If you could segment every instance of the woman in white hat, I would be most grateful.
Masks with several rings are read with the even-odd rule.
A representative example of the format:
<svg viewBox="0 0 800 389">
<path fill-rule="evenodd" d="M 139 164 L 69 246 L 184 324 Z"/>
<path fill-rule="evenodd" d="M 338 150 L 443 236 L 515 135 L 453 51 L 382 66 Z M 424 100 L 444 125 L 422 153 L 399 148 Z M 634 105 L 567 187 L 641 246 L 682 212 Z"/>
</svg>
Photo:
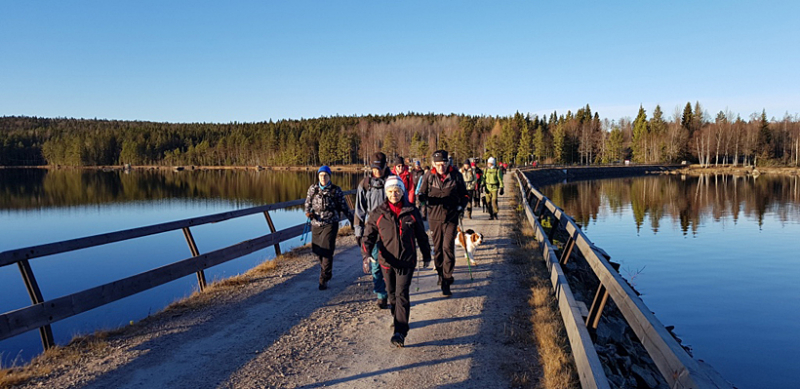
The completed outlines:
<svg viewBox="0 0 800 389">
<path fill-rule="evenodd" d="M 379 264 L 382 270 L 388 296 L 388 301 L 394 320 L 394 332 L 390 342 L 397 347 L 404 347 L 405 341 L 409 328 L 410 299 L 409 294 L 410 285 L 417 262 L 417 244 L 422 254 L 426 266 L 431 261 L 430 247 L 420 212 L 414 205 L 409 203 L 405 194 L 406 189 L 402 181 L 396 176 L 390 176 L 385 180 L 384 189 L 387 200 L 370 213 L 362 241 L 362 254 L 365 270 L 367 270 L 373 248 L 377 246 Z"/>
</svg>

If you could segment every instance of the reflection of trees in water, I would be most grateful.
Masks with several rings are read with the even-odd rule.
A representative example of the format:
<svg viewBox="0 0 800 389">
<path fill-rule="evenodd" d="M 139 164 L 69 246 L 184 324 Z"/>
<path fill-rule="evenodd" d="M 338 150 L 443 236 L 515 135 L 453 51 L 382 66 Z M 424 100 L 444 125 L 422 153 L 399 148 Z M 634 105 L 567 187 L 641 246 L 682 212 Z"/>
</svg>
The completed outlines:
<svg viewBox="0 0 800 389">
<path fill-rule="evenodd" d="M 735 224 L 742 215 L 757 220 L 761 227 L 766 213 L 773 213 L 783 222 L 800 220 L 800 178 L 796 176 L 761 176 L 757 178 L 716 175 L 706 175 L 698 177 L 657 176 L 589 181 L 552 185 L 542 189 L 543 193 L 561 207 L 579 223 L 585 226 L 591 221 L 596 221 L 602 204 L 606 203 L 610 213 L 618 214 L 627 209 L 631 209 L 638 231 L 648 221 L 652 231 L 657 233 L 665 217 L 670 217 L 673 223 L 677 222 L 685 234 L 697 232 L 698 225 L 704 220 L 710 219 L 716 221 L 731 217 Z"/>
<path fill-rule="evenodd" d="M 317 182 L 317 172 L 275 171 L 205 170 L 176 172 L 155 170 L 125 172 L 119 171 L 17 169 L 0 169 L 0 209 L 29 209 L 167 199 L 222 199 L 255 204 L 277 203 L 305 197 L 307 190 L 311 184 Z M 353 189 L 362 175 L 358 173 L 333 173 L 333 182 L 346 190 Z"/>
</svg>

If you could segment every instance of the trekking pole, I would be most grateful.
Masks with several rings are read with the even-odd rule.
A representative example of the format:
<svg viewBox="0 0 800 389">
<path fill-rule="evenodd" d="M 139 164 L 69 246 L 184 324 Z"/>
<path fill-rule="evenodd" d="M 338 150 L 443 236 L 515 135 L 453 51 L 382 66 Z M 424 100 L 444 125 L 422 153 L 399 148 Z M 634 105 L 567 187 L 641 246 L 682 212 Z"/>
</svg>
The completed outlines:
<svg viewBox="0 0 800 389">
<path fill-rule="evenodd" d="M 310 218 L 308 218 L 307 221 L 304 226 L 303 233 L 301 236 L 301 244 L 304 244 L 306 238 L 308 233 L 310 230 Z"/>
<path fill-rule="evenodd" d="M 420 291 L 419 290 L 419 272 L 421 271 L 421 267 L 419 262 L 418 260 L 417 267 L 417 272 L 418 274 L 416 276 L 416 292 Z"/>
<path fill-rule="evenodd" d="M 463 219 L 459 217 L 459 222 L 461 230 L 460 240 L 462 245 L 465 252 L 465 257 L 467 261 L 468 269 L 470 276 L 471 281 L 474 281 L 473 275 L 471 271 L 471 267 L 468 253 L 467 252 L 467 247 L 465 235 L 464 236 Z"/>
</svg>

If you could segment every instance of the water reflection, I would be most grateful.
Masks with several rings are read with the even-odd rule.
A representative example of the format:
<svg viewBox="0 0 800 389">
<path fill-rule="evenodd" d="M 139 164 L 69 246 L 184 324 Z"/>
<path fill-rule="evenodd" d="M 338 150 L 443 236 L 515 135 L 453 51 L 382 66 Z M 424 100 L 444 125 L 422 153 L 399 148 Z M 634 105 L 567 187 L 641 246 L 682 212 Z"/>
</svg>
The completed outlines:
<svg viewBox="0 0 800 389">
<path fill-rule="evenodd" d="M 782 222 L 800 220 L 800 179 L 796 176 L 780 176 L 738 177 L 718 175 L 708 175 L 699 177 L 677 176 L 655 176 L 578 182 L 554 185 L 543 188 L 542 192 L 562 208 L 579 223 L 587 227 L 596 220 L 604 201 L 607 205 L 608 212 L 616 214 L 632 209 L 637 231 L 646 228 L 657 234 L 662 223 L 668 221 L 679 224 L 684 234 L 698 234 L 698 227 L 708 220 L 717 221 L 730 217 L 735 224 L 742 217 L 757 220 L 759 228 L 763 226 L 765 214 L 772 213 Z"/>
<path fill-rule="evenodd" d="M 318 180 L 316 172 L 219 170 L 181 171 L 106 171 L 86 170 L 0 169 L 0 251 L 36 245 L 217 213 L 264 204 L 282 202 L 305 197 L 308 187 Z M 189 257 L 190 252 L 180 230 L 166 233 L 34 259 L 31 264 L 45 299 L 52 299 L 126 277 Z M 90 333 L 99 328 L 112 328 L 143 318 L 195 290 L 198 285 L 194 276 L 189 276 L 53 324 L 56 343 L 65 344 L 75 334 Z M 270 231 L 263 215 L 257 214 L 222 222 L 193 227 L 192 231 L 201 254 L 266 234 Z M 16 265 L 0 267 L 0 313 L 28 306 L 30 302 Z M 0 341 L 0 365 L 8 365 L 18 358 L 22 362 L 42 352 L 37 330 L 16 337 Z M 263 261 L 274 257 L 274 249 L 270 247 L 206 270 L 207 280 L 217 280 L 244 272 Z M 270 212 L 276 228 L 281 229 L 303 223 L 306 219 L 301 209 L 296 208 Z M 332 181 L 346 190 L 354 189 L 362 174 L 334 172 Z M 299 237 L 281 243 L 282 250 L 286 251 L 305 243 Z"/>
<path fill-rule="evenodd" d="M 539 189 L 578 221 L 590 239 L 621 265 L 620 274 L 634 284 L 647 305 L 665 325 L 674 325 L 676 333 L 694 352 L 694 356 L 709 363 L 739 388 L 781 388 L 796 387 L 800 374 L 794 366 L 796 350 L 800 349 L 800 338 L 796 336 L 800 313 L 800 263 L 797 259 L 797 238 L 800 234 L 800 178 L 789 176 L 762 176 L 756 179 L 726 176 L 687 177 L 673 176 L 657 176 L 578 182 L 548 186 Z"/>
<path fill-rule="evenodd" d="M 0 209 L 14 210 L 33 209 L 168 199 L 192 199 L 198 201 L 213 199 L 222 199 L 251 204 L 262 204 L 282 202 L 304 197 L 310 184 L 316 181 L 316 173 L 312 171 L 305 172 L 287 171 L 200 170 L 175 172 L 154 170 L 114 171 L 67 169 L 57 170 L 31 169 L 0 169 Z M 334 172 L 333 182 L 346 190 L 354 189 L 361 174 Z"/>
</svg>

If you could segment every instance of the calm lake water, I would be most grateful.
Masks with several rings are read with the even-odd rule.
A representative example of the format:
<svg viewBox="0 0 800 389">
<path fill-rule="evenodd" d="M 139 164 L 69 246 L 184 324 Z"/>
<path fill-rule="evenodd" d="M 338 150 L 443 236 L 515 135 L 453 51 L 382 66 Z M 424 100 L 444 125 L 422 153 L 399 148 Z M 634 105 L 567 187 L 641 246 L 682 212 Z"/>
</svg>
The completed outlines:
<svg viewBox="0 0 800 389">
<path fill-rule="evenodd" d="M 581 224 L 588 237 L 611 255 L 613 261 L 621 263 L 620 273 L 634 285 L 647 305 L 664 325 L 674 325 L 676 334 L 692 349 L 695 357 L 707 361 L 738 388 L 796 388 L 800 379 L 796 358 L 800 349 L 800 257 L 800 179 L 796 177 L 770 177 L 762 175 L 756 179 L 723 176 L 698 178 L 673 176 L 630 178 L 567 183 L 540 188 L 542 192 Z"/>
<path fill-rule="evenodd" d="M 317 180 L 314 172 L 212 170 L 173 172 L 154 171 L 112 172 L 72 170 L 0 169 L 0 251 L 25 247 L 273 203 L 304 198 L 308 187 Z M 45 300 L 70 294 L 171 263 L 192 256 L 182 232 L 181 230 L 35 259 L 30 262 Z M 52 328 L 57 342 L 61 344 L 68 342 L 73 336 L 116 327 L 140 319 L 193 292 L 197 287 L 196 277 L 192 275 L 53 324 Z M 269 228 L 262 213 L 223 222 L 193 227 L 192 232 L 201 254 L 269 233 Z M 31 305 L 17 265 L 0 267 L 0 313 Z M 27 360 L 41 352 L 41 342 L 37 330 L 0 342 L 0 360 L 3 366 Z M 267 259 L 275 257 L 271 247 L 206 270 L 206 277 L 210 281 L 242 273 Z M 306 219 L 300 207 L 270 212 L 277 230 L 304 223 Z M 354 189 L 361 174 L 334 173 L 333 182 L 346 190 Z M 299 246 L 302 241 L 300 237 L 280 244 L 283 251 Z"/>
</svg>

